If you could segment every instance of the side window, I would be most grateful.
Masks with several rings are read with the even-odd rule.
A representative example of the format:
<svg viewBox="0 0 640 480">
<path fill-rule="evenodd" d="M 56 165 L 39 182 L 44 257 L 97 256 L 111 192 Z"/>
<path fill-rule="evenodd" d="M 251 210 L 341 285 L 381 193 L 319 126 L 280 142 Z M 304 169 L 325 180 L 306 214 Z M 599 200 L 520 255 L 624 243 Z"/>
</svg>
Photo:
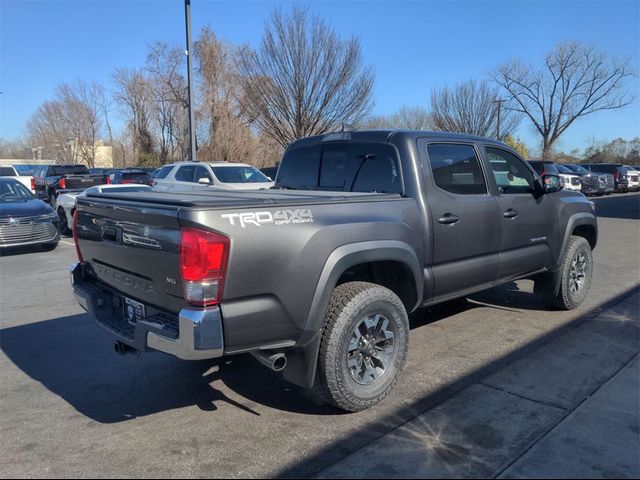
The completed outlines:
<svg viewBox="0 0 640 480">
<path fill-rule="evenodd" d="M 485 147 L 485 151 L 493 172 L 498 188 L 502 194 L 513 194 L 530 193 L 534 185 L 534 175 L 521 159 L 507 151 L 491 147 Z"/>
<path fill-rule="evenodd" d="M 193 182 L 195 166 L 184 166 L 179 168 L 179 169 L 175 175 L 175 179 L 178 181 L 189 182 Z"/>
<path fill-rule="evenodd" d="M 443 190 L 456 194 L 485 194 L 487 190 L 481 167 L 474 148 L 470 145 L 458 144 L 440 144 L 434 143 L 427 146 L 428 155 L 435 184 Z"/>
<path fill-rule="evenodd" d="M 211 182 L 212 182 L 212 178 L 210 174 L 207 169 L 203 166 L 196 166 L 195 169 L 195 174 L 193 178 L 194 182 L 198 183 L 201 178 L 206 178 Z"/>
<path fill-rule="evenodd" d="M 173 169 L 174 167 L 170 165 L 169 166 L 165 166 L 160 169 L 157 174 L 155 178 L 158 179 L 162 179 L 166 178 Z"/>
</svg>

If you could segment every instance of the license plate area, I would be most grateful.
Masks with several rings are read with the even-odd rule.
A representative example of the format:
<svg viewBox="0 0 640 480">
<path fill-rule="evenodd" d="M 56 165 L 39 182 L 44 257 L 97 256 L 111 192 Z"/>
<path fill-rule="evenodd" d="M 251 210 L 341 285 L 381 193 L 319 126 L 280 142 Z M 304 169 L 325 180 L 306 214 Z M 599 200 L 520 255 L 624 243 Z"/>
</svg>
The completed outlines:
<svg viewBox="0 0 640 480">
<path fill-rule="evenodd" d="M 126 320 L 131 324 L 134 325 L 139 321 L 143 320 L 146 316 L 144 304 L 141 303 L 126 297 L 122 297 L 123 315 Z"/>
</svg>

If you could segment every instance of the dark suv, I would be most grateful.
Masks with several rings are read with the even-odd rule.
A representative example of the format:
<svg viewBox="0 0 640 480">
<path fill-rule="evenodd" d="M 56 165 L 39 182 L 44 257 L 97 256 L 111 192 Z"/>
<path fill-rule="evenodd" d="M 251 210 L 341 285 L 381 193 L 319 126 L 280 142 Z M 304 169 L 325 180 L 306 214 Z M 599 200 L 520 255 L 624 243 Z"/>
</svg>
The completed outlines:
<svg viewBox="0 0 640 480">
<path fill-rule="evenodd" d="M 609 174 L 613 176 L 614 180 L 614 192 L 619 193 L 624 193 L 628 191 L 628 180 L 626 168 L 621 164 L 582 164 L 582 166 L 592 172 Z"/>
<path fill-rule="evenodd" d="M 582 193 L 588 196 L 593 195 L 601 196 L 606 194 L 607 195 L 614 191 L 614 182 L 613 175 L 602 173 L 592 172 L 580 165 L 576 164 L 566 164 L 562 165 L 580 177 L 582 187 L 581 189 Z"/>
</svg>

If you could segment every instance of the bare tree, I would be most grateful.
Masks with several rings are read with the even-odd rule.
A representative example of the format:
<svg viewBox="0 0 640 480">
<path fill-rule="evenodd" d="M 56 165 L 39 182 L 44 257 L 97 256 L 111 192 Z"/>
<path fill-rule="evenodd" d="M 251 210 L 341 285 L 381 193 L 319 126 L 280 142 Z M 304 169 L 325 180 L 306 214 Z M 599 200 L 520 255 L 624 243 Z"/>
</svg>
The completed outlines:
<svg viewBox="0 0 640 480">
<path fill-rule="evenodd" d="M 243 113 L 238 99 L 239 93 L 235 60 L 237 50 L 219 40 L 210 28 L 204 27 L 195 45 L 195 54 L 198 77 L 199 103 L 196 114 L 200 135 L 198 145 L 201 157 L 209 160 L 238 161 L 253 163 L 254 136 L 249 121 Z"/>
<path fill-rule="evenodd" d="M 425 108 L 417 106 L 412 107 L 406 106 L 402 106 L 398 111 L 388 116 L 373 116 L 368 118 L 362 125 L 363 128 L 376 129 L 400 129 L 423 130 L 429 130 L 434 128 L 430 113 Z"/>
<path fill-rule="evenodd" d="M 31 158 L 32 154 L 31 150 L 23 139 L 14 139 L 10 140 L 8 139 L 0 138 L 0 158 L 7 159 L 24 159 Z"/>
<path fill-rule="evenodd" d="M 340 39 L 333 29 L 317 16 L 310 17 L 306 9 L 295 7 L 288 16 L 278 9 L 273 12 L 257 51 L 247 48 L 242 49 L 239 61 L 239 83 L 242 88 L 241 103 L 243 111 L 265 135 L 270 136 L 283 147 L 299 137 L 326 132 L 343 122 L 357 124 L 363 120 L 371 109 L 374 78 L 372 68 L 363 66 L 360 43 L 355 37 L 345 40 Z"/>
<path fill-rule="evenodd" d="M 165 43 L 157 42 L 149 48 L 146 66 L 148 77 L 150 101 L 149 107 L 159 148 L 159 163 L 185 158 L 185 148 L 188 148 L 188 133 L 186 129 L 188 101 L 186 80 L 182 72 L 184 68 L 184 52 L 178 47 L 173 47 Z"/>
<path fill-rule="evenodd" d="M 98 83 L 89 83 L 81 80 L 72 84 L 62 83 L 56 88 L 55 99 L 50 101 L 45 101 L 33 114 L 27 124 L 27 138 L 32 146 L 40 151 L 42 156 L 64 162 L 73 163 L 82 162 L 94 167 L 97 141 L 102 132 L 103 118 L 100 106 L 100 101 L 104 94 L 103 88 Z"/>
<path fill-rule="evenodd" d="M 596 112 L 621 108 L 631 103 L 633 98 L 629 89 L 625 87 L 625 80 L 634 74 L 629 66 L 628 61 L 621 61 L 580 43 L 560 43 L 553 51 L 546 55 L 543 65 L 539 69 L 518 60 L 513 60 L 502 65 L 493 74 L 493 78 L 505 91 L 509 97 L 508 108 L 527 116 L 541 137 L 543 156 L 548 155 L 556 141 L 577 119 Z"/>
<path fill-rule="evenodd" d="M 150 127 L 150 115 L 149 111 L 150 101 L 150 90 L 149 81 L 141 70 L 117 69 L 113 76 L 115 86 L 114 99 L 119 105 L 133 139 L 133 148 L 135 157 L 142 155 L 152 155 L 154 151 L 154 142 Z"/>
<path fill-rule="evenodd" d="M 499 137 L 500 141 L 515 131 L 521 119 L 521 115 L 515 112 L 504 110 L 499 113 L 498 94 L 498 89 L 492 87 L 486 80 L 478 81 L 472 79 L 452 87 L 434 88 L 431 93 L 431 116 L 434 128 L 438 130 L 469 134 L 487 137 Z M 498 116 L 501 112 L 499 134 L 498 136 Z"/>
</svg>

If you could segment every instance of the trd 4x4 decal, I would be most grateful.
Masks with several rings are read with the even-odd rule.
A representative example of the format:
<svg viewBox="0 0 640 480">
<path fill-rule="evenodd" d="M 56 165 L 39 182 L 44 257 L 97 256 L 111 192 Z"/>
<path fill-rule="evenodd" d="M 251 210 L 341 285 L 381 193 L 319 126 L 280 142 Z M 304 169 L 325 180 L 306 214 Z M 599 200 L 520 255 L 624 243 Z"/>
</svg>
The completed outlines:
<svg viewBox="0 0 640 480">
<path fill-rule="evenodd" d="M 279 210 L 272 213 L 268 211 L 221 214 L 221 217 L 227 219 L 232 226 L 240 225 L 243 229 L 252 226 L 260 227 L 264 224 L 286 225 L 308 223 L 314 222 L 313 215 L 310 209 L 296 209 L 292 210 Z"/>
</svg>

